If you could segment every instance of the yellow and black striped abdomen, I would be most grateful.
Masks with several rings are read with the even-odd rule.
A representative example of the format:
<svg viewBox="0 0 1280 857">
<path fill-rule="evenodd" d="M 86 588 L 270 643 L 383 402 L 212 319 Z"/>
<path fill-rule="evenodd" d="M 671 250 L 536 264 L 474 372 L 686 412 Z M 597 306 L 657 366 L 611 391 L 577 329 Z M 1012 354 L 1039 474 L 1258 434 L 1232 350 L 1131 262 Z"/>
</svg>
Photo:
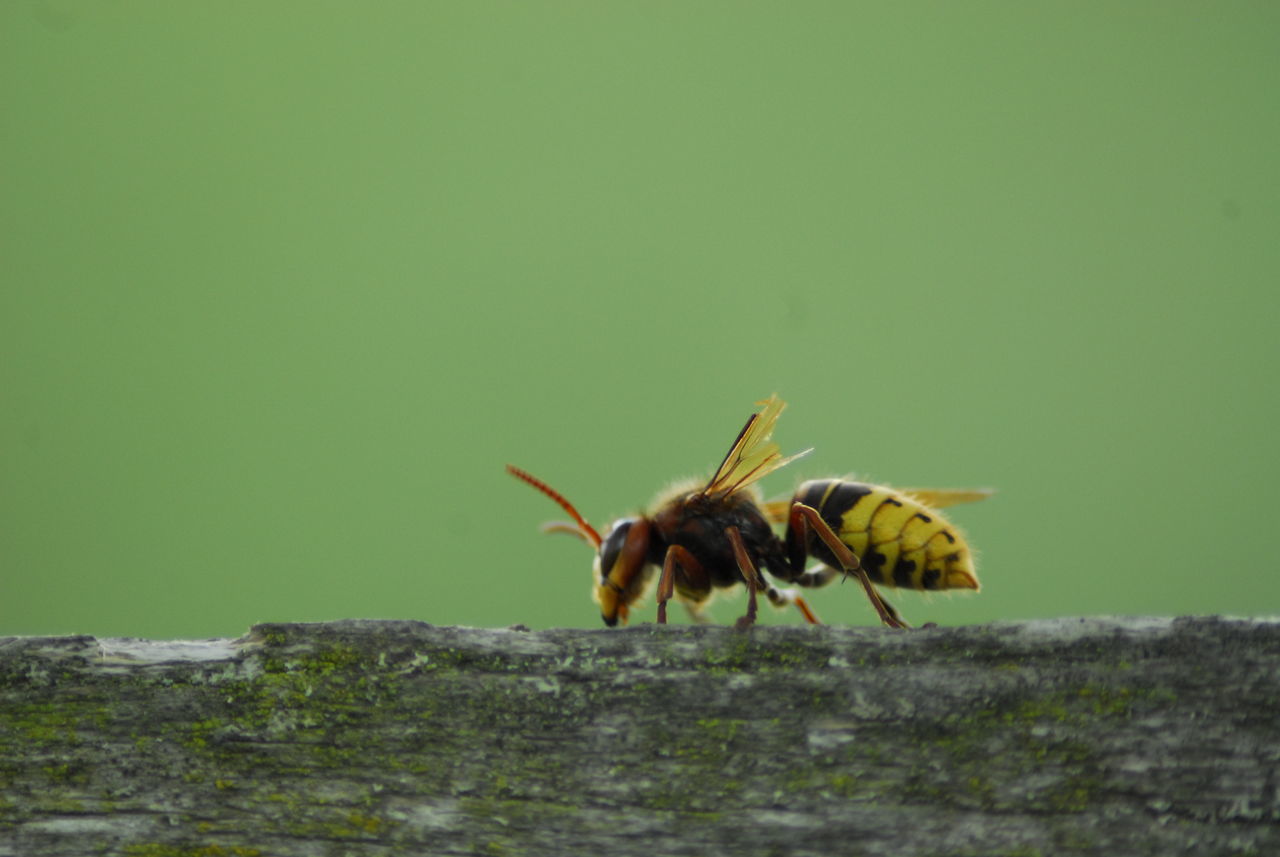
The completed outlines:
<svg viewBox="0 0 1280 857">
<path fill-rule="evenodd" d="M 872 582 L 885 586 L 930 590 L 963 588 L 977 590 L 978 585 L 971 552 L 961 533 L 939 513 L 907 494 L 887 487 L 840 480 L 816 480 L 802 483 L 792 502 L 811 506 L 859 559 Z M 810 527 L 806 553 L 838 570 L 840 563 Z"/>
</svg>

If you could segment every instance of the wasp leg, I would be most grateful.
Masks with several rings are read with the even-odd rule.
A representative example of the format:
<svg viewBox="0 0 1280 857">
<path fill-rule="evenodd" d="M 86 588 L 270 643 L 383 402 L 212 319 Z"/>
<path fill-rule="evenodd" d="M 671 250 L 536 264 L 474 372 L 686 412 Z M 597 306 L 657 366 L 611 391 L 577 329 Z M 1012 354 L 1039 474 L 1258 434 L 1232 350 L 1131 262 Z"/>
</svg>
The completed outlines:
<svg viewBox="0 0 1280 857">
<path fill-rule="evenodd" d="M 793 503 L 789 517 L 789 527 L 797 531 L 799 545 L 806 545 L 808 541 L 807 527 L 811 527 L 843 566 L 846 574 L 852 574 L 863 587 L 868 598 L 883 624 L 893 628 L 905 628 L 909 627 L 876 591 L 858 559 L 814 509 L 802 503 Z"/>
<path fill-rule="evenodd" d="M 698 591 L 709 590 L 710 582 L 704 568 L 694 555 L 681 545 L 671 545 L 667 551 L 657 590 L 658 613 L 657 618 L 658 624 L 667 624 L 667 602 L 674 596 L 676 566 L 679 565 L 690 588 Z"/>
<path fill-rule="evenodd" d="M 738 619 L 736 625 L 737 629 L 746 629 L 756 622 L 758 610 L 757 591 L 767 587 L 751 560 L 747 552 L 738 528 L 730 525 L 725 531 L 730 541 L 740 571 L 747 586 L 748 592 L 748 606 L 747 613 Z"/>
<path fill-rule="evenodd" d="M 792 582 L 803 588 L 814 588 L 826 586 L 837 577 L 845 577 L 845 573 L 841 571 L 824 565 L 809 570 L 794 578 Z"/>
<path fill-rule="evenodd" d="M 822 623 L 803 598 L 793 589 L 779 589 L 769 585 L 765 593 L 774 606 L 781 607 L 794 604 L 800 611 L 808 623 L 817 625 Z"/>
<path fill-rule="evenodd" d="M 885 599 L 883 595 L 877 593 L 880 602 L 893 619 L 898 623 L 898 627 L 907 628 L 911 627 L 902 619 L 896 608 Z"/>
<path fill-rule="evenodd" d="M 844 578 L 848 576 L 842 571 L 826 566 L 817 566 L 796 577 L 792 582 L 803 588 L 813 588 L 825 586 L 837 577 Z M 877 596 L 890 615 L 896 620 L 905 624 L 896 609 L 885 599 L 883 595 L 877 592 Z M 801 605 L 801 599 L 797 596 L 794 600 L 797 606 L 812 624 L 823 624 L 808 617 L 813 615 L 807 604 Z M 782 601 L 776 600 L 770 595 L 771 601 L 778 606 L 793 602 L 789 597 Z M 776 590 L 784 596 L 792 590 Z"/>
<path fill-rule="evenodd" d="M 710 619 L 703 610 L 702 602 L 682 601 L 692 623 L 703 625 L 712 623 Z"/>
</svg>

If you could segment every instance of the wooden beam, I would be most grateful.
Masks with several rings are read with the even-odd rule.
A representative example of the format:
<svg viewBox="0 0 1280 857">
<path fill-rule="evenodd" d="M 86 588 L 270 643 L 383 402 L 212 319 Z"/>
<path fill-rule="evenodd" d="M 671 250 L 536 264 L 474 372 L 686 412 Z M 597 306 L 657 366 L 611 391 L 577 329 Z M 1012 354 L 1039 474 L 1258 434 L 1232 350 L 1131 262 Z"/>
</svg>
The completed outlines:
<svg viewBox="0 0 1280 857">
<path fill-rule="evenodd" d="M 316 855 L 337 854 L 625 855 L 1238 854 L 1280 854 L 1280 622 L 1273 620 L 1090 618 L 902 631 L 844 627 L 637 627 L 625 630 L 490 630 L 385 620 L 259 625 L 239 640 L 161 642 L 87 637 L 0 638 L 0 855 Z"/>
</svg>

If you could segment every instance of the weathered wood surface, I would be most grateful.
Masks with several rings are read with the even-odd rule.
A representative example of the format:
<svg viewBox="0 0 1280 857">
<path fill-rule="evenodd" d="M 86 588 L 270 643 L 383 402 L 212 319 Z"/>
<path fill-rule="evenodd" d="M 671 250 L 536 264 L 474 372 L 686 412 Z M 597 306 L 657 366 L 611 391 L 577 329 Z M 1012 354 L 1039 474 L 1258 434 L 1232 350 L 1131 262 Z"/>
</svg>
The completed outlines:
<svg viewBox="0 0 1280 857">
<path fill-rule="evenodd" d="M 380 621 L 259 625 L 240 640 L 168 643 L 84 637 L 0 639 L 0 855 L 306 855 L 385 854 L 834 855 L 1280 854 L 1280 621 L 1201 619 L 1075 619 L 896 632 L 872 628 L 637 627 L 627 630 L 487 630 Z"/>
</svg>

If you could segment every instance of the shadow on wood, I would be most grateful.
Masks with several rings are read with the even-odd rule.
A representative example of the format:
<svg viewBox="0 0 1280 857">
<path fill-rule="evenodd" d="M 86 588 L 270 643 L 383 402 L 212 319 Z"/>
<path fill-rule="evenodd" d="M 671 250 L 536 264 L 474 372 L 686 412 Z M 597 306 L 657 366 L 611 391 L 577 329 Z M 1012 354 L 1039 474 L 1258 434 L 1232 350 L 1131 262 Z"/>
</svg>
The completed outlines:
<svg viewBox="0 0 1280 857">
<path fill-rule="evenodd" d="M 715 626 L 531 632 L 440 627 L 398 620 L 258 625 L 244 639 L 171 643 L 82 637 L 0 639 L 0 855 L 74 855 L 563 854 L 657 855 L 1200 854 L 1280 854 L 1277 763 L 1280 753 L 1280 622 L 1198 619 L 1072 619 L 897 632 L 877 628 L 761 627 L 745 633 Z"/>
</svg>

